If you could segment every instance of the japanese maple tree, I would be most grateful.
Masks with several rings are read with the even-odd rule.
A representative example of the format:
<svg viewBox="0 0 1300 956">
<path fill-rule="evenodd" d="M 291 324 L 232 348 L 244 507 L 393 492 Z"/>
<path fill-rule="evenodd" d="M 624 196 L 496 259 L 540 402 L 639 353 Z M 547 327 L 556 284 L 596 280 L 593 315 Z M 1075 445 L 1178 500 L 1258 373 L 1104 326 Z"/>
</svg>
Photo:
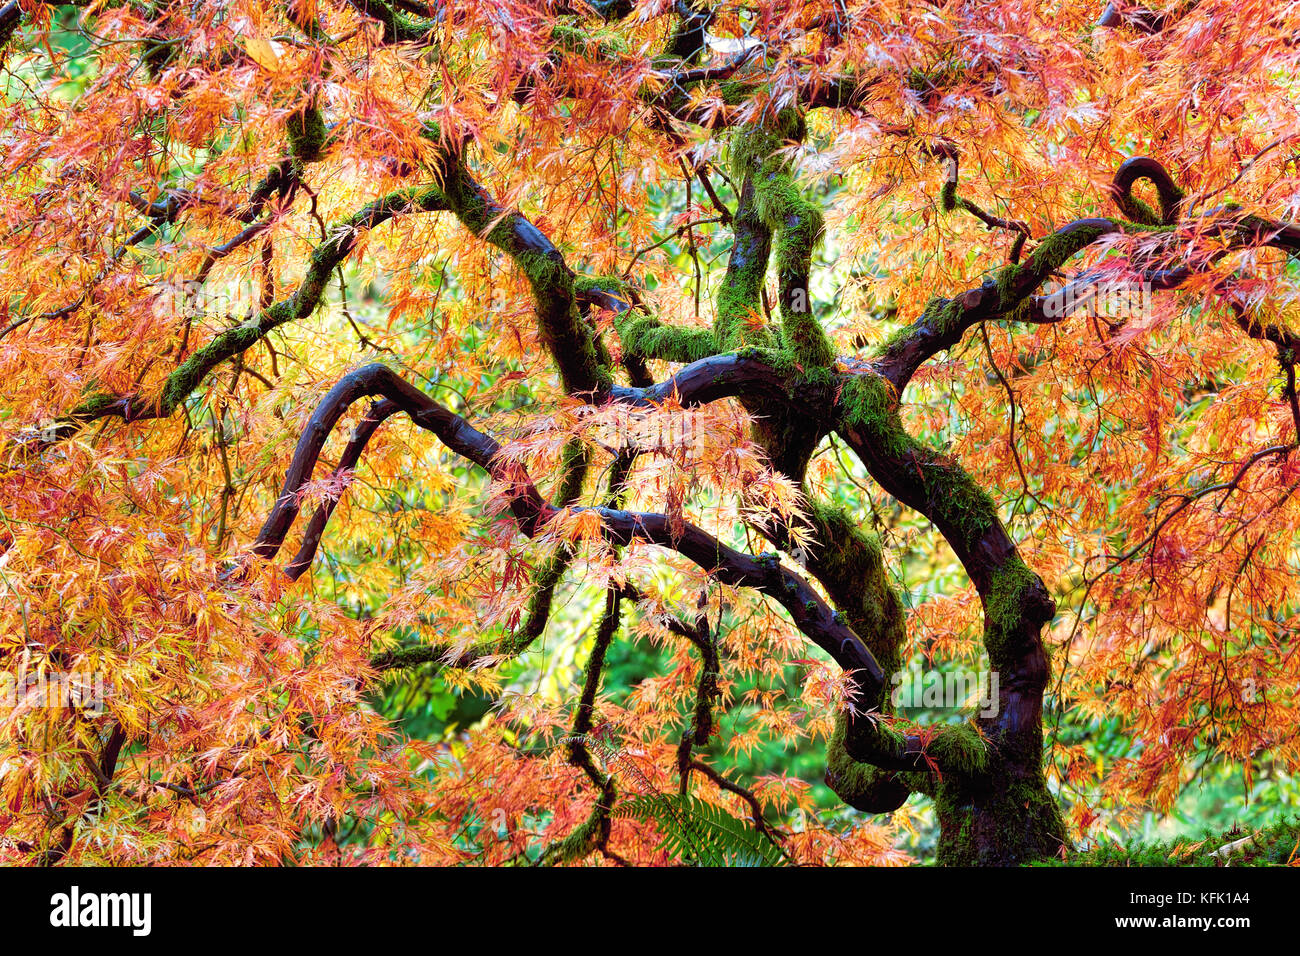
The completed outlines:
<svg viewBox="0 0 1300 956">
<path fill-rule="evenodd" d="M 1001 865 L 1056 857 L 1149 809 L 1166 810 L 1206 761 L 1300 766 L 1297 399 L 1298 7 L 1252 0 L 1153 3 L 615 0 L 216 0 L 1 4 L 0 222 L 0 671 L 0 859 L 10 863 L 907 862 L 894 836 L 932 806 L 941 863 Z M 895 706 L 894 677 L 913 661 L 996 673 L 993 705 L 948 721 L 912 720 Z M 824 783 L 856 813 L 827 818 L 797 773 L 738 773 L 739 758 L 767 741 L 824 754 Z M 422 740 L 393 703 L 405 690 L 491 699 L 483 716 Z M 1107 720 L 1131 745 L 1103 758 L 1075 733 Z M 612 691 L 611 667 L 630 658 L 659 665 Z M 71 684 L 62 707 L 37 693 L 56 677 Z"/>
</svg>

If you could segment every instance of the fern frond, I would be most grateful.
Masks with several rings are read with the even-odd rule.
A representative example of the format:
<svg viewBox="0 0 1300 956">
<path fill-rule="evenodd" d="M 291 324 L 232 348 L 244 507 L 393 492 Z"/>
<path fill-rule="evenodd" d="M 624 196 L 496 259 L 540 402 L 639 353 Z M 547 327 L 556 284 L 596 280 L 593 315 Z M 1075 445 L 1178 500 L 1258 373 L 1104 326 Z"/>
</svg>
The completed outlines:
<svg viewBox="0 0 1300 956">
<path fill-rule="evenodd" d="M 615 817 L 653 821 L 662 839 L 656 848 L 690 865 L 707 866 L 783 866 L 788 860 L 774 842 L 748 822 L 732 815 L 722 808 L 690 795 L 667 795 L 651 793 L 637 795 L 622 802 L 612 811 Z"/>
</svg>

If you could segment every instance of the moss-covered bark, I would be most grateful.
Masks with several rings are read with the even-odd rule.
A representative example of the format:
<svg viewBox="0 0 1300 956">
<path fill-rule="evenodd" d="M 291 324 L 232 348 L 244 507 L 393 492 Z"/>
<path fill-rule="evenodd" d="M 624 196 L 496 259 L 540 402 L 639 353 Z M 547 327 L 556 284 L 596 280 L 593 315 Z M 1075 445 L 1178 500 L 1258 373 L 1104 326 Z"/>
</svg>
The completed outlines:
<svg viewBox="0 0 1300 956">
<path fill-rule="evenodd" d="M 781 363 L 803 374 L 814 376 L 830 367 L 836 355 L 813 310 L 808 281 L 813 251 L 822 233 L 823 213 L 796 186 L 789 160 L 780 151 L 785 145 L 801 140 L 805 132 L 802 117 L 794 111 L 782 111 L 771 124 L 739 132 L 732 146 L 732 171 L 743 183 L 734 224 L 735 241 L 723 285 L 718 294 L 714 328 L 715 341 L 722 351 L 753 347 L 777 350 Z M 809 457 L 826 431 L 783 404 L 757 401 L 745 404 L 756 419 L 755 436 L 779 471 L 800 482 Z M 779 333 L 765 324 L 762 294 L 773 252 L 777 267 L 781 325 Z"/>
<path fill-rule="evenodd" d="M 999 760 L 979 777 L 948 776 L 937 784 L 935 806 L 941 833 L 937 849 L 937 862 L 942 865 L 963 866 L 1008 866 L 1045 859 L 1059 858 L 1069 847 L 1059 810 L 1038 766 L 1027 767 L 1014 761 Z"/>
<path fill-rule="evenodd" d="M 755 188 L 752 175 L 743 179 L 737 211 L 733 223 L 733 242 L 726 272 L 715 303 L 714 337 L 719 351 L 732 351 L 747 345 L 775 347 L 775 338 L 765 324 L 762 295 L 771 247 L 771 232 L 755 208 Z"/>
<path fill-rule="evenodd" d="M 328 139 L 328 131 L 320 109 L 313 103 L 290 115 L 286 121 L 286 132 L 291 156 L 301 163 L 310 163 L 319 160 L 323 155 Z"/>
<path fill-rule="evenodd" d="M 956 550 L 984 600 L 989 657 L 1001 672 L 997 715 L 923 734 L 902 734 L 878 718 L 891 710 L 886 687 L 854 703 L 858 717 L 841 714 L 827 747 L 826 783 L 847 803 L 866 812 L 892 812 L 915 792 L 935 798 L 941 827 L 939 861 L 960 864 L 1011 864 L 1053 856 L 1065 843 L 1064 826 L 1041 773 L 1041 699 L 1048 668 L 1038 632 L 1053 610 L 1044 586 L 1020 558 L 1000 522 L 993 500 L 957 462 L 915 440 L 901 424 L 896 387 L 881 374 L 842 375 L 834 370 L 834 352 L 806 294 L 812 254 L 822 227 L 821 212 L 799 192 L 781 147 L 802 135 L 800 118 L 785 113 L 773 126 L 741 133 L 733 147 L 733 171 L 742 184 L 734 225 L 735 237 L 711 332 L 667 326 L 648 316 L 624 313 L 616 321 L 625 349 L 645 359 L 691 362 L 725 350 L 760 356 L 793 382 L 836 384 L 836 406 L 822 421 L 792 412 L 790 405 L 770 400 L 742 399 L 756 419 L 755 434 L 776 468 L 800 483 L 812 450 L 830 427 L 846 437 L 883 488 L 932 519 Z M 818 544 L 806 558 L 806 567 L 888 675 L 899 670 L 906 632 L 903 608 L 889 584 L 878 545 L 842 511 L 814 502 L 809 512 Z M 1040 247 L 1025 265 L 1009 267 L 990 283 L 987 294 L 1011 304 L 1106 226 L 1089 222 Z M 962 299 L 934 299 L 922 319 L 942 335 L 960 337 L 970 304 Z M 780 291 L 780 332 L 767 325 L 762 291 L 774 253 Z"/>
<path fill-rule="evenodd" d="M 902 603 L 889 583 L 878 543 L 862 531 L 843 510 L 815 502 L 809 511 L 817 542 L 806 561 L 807 570 L 824 586 L 839 611 L 872 652 L 887 675 L 899 671 L 900 654 L 907 635 Z M 878 813 L 896 810 L 912 793 L 925 786 L 925 773 L 900 773 L 854 759 L 848 752 L 849 723 L 842 712 L 827 746 L 826 785 L 857 810 Z M 854 750 L 902 750 L 904 742 L 897 739 L 885 740 L 891 733 L 865 716 L 854 722 Z M 861 713 L 889 713 L 890 705 L 887 687 L 872 698 L 854 701 Z"/>
</svg>

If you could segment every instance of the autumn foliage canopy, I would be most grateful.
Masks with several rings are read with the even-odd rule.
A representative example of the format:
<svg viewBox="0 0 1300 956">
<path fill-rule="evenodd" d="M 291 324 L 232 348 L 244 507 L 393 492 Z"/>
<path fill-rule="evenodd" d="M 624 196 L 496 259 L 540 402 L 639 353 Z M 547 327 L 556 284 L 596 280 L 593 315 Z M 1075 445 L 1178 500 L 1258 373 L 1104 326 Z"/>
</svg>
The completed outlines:
<svg viewBox="0 0 1300 956">
<path fill-rule="evenodd" d="M 107 0 L 66 5 L 10 0 L 0 14 L 0 861 L 12 864 L 869 863 L 1002 863 L 1067 856 L 1171 809 L 1207 767 L 1286 780 L 1300 769 L 1299 503 L 1300 119 L 1297 110 L 1300 9 L 1254 0 L 1130 4 L 1093 2 L 557 0 Z M 890 691 L 908 668 L 998 675 L 991 708 L 963 698 L 941 713 L 910 713 Z"/>
</svg>

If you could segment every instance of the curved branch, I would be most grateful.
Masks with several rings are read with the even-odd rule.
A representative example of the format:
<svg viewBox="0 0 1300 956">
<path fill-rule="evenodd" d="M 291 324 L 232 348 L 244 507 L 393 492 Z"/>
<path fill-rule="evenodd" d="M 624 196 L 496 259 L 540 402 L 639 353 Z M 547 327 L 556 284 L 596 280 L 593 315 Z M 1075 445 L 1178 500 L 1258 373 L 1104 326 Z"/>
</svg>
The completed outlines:
<svg viewBox="0 0 1300 956">
<path fill-rule="evenodd" d="M 384 365 L 372 364 L 349 374 L 331 389 L 312 416 L 298 444 L 283 489 L 254 546 L 252 553 L 267 560 L 276 554 L 300 507 L 300 491 L 310 478 L 330 431 L 350 404 L 362 396 L 381 396 L 409 415 L 414 423 L 436 435 L 450 450 L 480 466 L 504 486 L 509 507 L 520 530 L 532 538 L 561 511 L 544 499 L 520 465 L 502 456 L 500 444 L 405 381 Z M 694 524 L 678 522 L 666 515 L 597 507 L 571 510 L 598 514 L 604 539 L 621 547 L 638 540 L 678 552 L 727 585 L 753 587 L 781 604 L 802 632 L 827 652 L 841 667 L 863 673 L 868 694 L 876 694 L 886 677 L 868 648 L 803 578 L 781 565 L 775 554 L 753 557 L 730 548 Z"/>
<path fill-rule="evenodd" d="M 979 322 L 1009 313 L 1055 272 L 1068 259 L 1102 237 L 1123 232 L 1123 222 L 1104 218 L 1088 218 L 1067 224 L 1042 242 L 1024 265 L 1013 264 L 1005 267 L 993 278 L 950 299 L 935 299 L 916 322 L 888 344 L 873 365 L 900 393 L 920 366 L 936 354 L 957 344 L 968 329 Z M 1030 305 L 1030 312 L 1049 313 L 1049 297 L 1041 297 Z"/>
<path fill-rule="evenodd" d="M 1041 580 L 1025 565 L 998 515 L 995 503 L 954 460 L 910 437 L 899 420 L 897 396 L 888 380 L 869 374 L 845 381 L 841 394 L 836 428 L 879 485 L 894 498 L 930 519 L 949 543 L 981 598 L 985 620 L 984 640 L 992 668 L 1000 673 L 998 710 L 991 728 L 1000 748 L 1031 754 L 1041 745 L 1042 692 L 1048 677 L 1048 661 L 1039 636 L 1042 628 L 1055 614 L 1055 604 Z"/>
<path fill-rule="evenodd" d="M 968 330 L 981 321 L 1000 319 L 1048 325 L 1066 318 L 1089 299 L 1086 290 L 1107 283 L 1108 274 L 1096 271 L 1084 275 L 1054 294 L 1033 294 L 1070 258 L 1101 239 L 1111 235 L 1155 235 L 1146 225 L 1108 218 L 1088 218 L 1069 223 L 1041 241 L 1026 264 L 1005 266 L 983 283 L 952 298 L 933 300 L 919 319 L 892 340 L 871 365 L 901 393 L 917 369 L 936 354 L 957 344 Z M 1300 257 L 1300 226 L 1219 208 L 1184 224 L 1200 236 L 1221 238 L 1234 250 L 1267 245 Z M 1153 292 L 1177 288 L 1221 259 L 1225 251 L 1219 249 L 1177 266 L 1138 270 L 1137 274 Z M 1172 227 L 1159 226 L 1161 233 L 1170 232 Z"/>
<path fill-rule="evenodd" d="M 1126 25 L 1147 36 L 1158 34 L 1167 27 L 1173 17 L 1168 13 L 1157 13 L 1135 3 L 1126 2 L 1126 0 L 1111 0 L 1107 5 L 1095 26 L 1110 29 L 1115 29 Z"/>
<path fill-rule="evenodd" d="M 574 274 L 553 242 L 525 216 L 502 206 L 469 174 L 458 146 L 454 144 L 444 151 L 442 177 L 447 205 L 468 229 L 506 253 L 526 275 L 534 298 L 540 337 L 556 363 L 566 390 L 571 393 L 592 392 L 610 383 L 608 370 L 603 369 L 595 336 L 581 316 L 574 284 Z M 429 129 L 428 136 L 440 135 L 440 131 Z"/>
<path fill-rule="evenodd" d="M 1178 220 L 1185 194 L 1176 184 L 1164 166 L 1150 157 L 1133 157 L 1123 163 L 1116 172 L 1110 187 L 1112 196 L 1123 213 L 1130 219 L 1148 225 L 1171 225 Z M 1132 195 L 1133 185 L 1140 180 L 1146 180 L 1156 187 L 1160 203 L 1160 210 L 1158 214 L 1146 204 Z"/>
<path fill-rule="evenodd" d="M 1013 263 L 1018 262 L 1021 250 L 1026 240 L 1032 238 L 1028 225 L 1022 221 L 1008 219 L 992 215 L 970 200 L 958 195 L 957 191 L 960 167 L 960 153 L 955 143 L 945 139 L 940 139 L 927 146 L 927 153 L 945 162 L 945 179 L 940 198 L 943 210 L 949 212 L 960 209 L 974 216 L 989 229 L 1001 229 L 1017 234 L 1007 259 Z"/>
<path fill-rule="evenodd" d="M 17 29 L 21 23 L 23 12 L 17 0 L 10 0 L 0 7 L 0 51 L 4 48 L 12 35 Z"/>
<path fill-rule="evenodd" d="M 648 387 L 612 386 L 603 396 L 614 402 L 636 406 L 649 406 L 673 400 L 686 407 L 704 405 L 729 397 L 762 398 L 787 404 L 792 408 L 821 418 L 825 416 L 830 390 L 805 383 L 786 373 L 776 363 L 779 354 L 760 349 L 746 349 L 739 352 L 713 355 L 686 365 L 664 381 Z"/>
<path fill-rule="evenodd" d="M 354 431 L 331 477 L 340 478 L 356 468 L 361 455 L 373 434 L 384 421 L 401 410 L 398 404 L 387 399 L 373 403 Z M 296 580 L 310 565 L 318 548 L 326 526 L 338 502 L 338 497 L 330 496 L 318 507 L 308 525 L 298 552 L 284 571 L 291 580 Z M 279 537 L 282 542 L 294 515 L 283 511 L 278 517 L 281 522 L 287 522 Z M 265 526 L 259 540 L 268 532 Z M 273 528 L 270 537 L 276 533 Z"/>
</svg>

